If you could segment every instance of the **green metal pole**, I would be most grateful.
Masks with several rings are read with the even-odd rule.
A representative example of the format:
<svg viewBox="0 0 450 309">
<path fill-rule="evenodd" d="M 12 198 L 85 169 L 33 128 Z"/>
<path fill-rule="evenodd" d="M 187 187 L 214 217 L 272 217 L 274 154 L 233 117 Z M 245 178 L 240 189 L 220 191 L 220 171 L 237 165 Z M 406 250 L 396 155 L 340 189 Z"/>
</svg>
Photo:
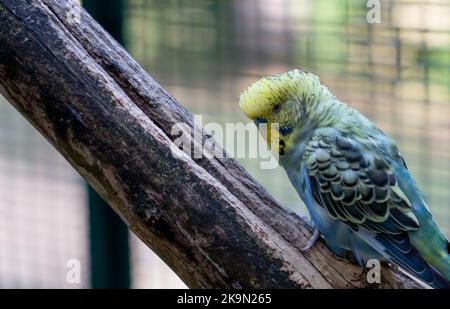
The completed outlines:
<svg viewBox="0 0 450 309">
<path fill-rule="evenodd" d="M 130 288 L 130 275 L 129 240 L 128 229 L 118 216 L 98 194 L 88 185 L 89 211 L 90 239 L 91 267 L 91 284 L 92 288 Z M 90 14 L 120 43 L 123 44 L 123 0 L 83 0 L 83 5 Z"/>
</svg>

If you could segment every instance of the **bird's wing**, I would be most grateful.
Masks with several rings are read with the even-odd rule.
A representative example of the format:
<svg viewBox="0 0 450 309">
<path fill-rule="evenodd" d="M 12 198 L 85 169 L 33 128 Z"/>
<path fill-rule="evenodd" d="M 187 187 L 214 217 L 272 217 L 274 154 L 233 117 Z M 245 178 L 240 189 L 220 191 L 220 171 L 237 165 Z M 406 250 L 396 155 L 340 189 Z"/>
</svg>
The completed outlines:
<svg viewBox="0 0 450 309">
<path fill-rule="evenodd" d="M 353 139 L 340 136 L 334 137 L 317 135 L 313 138 L 306 147 L 304 158 L 305 166 L 308 172 L 313 196 L 317 203 L 326 210 L 327 214 L 332 218 L 347 223 L 352 229 L 357 230 L 362 227 L 371 232 L 377 233 L 398 234 L 408 231 L 419 229 L 419 222 L 411 210 L 411 203 L 399 187 L 397 183 L 396 175 L 388 162 L 378 153 L 369 151 Z"/>
<path fill-rule="evenodd" d="M 344 222 L 362 237 L 364 241 L 390 260 L 429 284 L 436 286 L 439 282 L 443 282 L 443 286 L 447 287 L 448 281 L 442 279 L 440 275 L 426 263 L 418 250 L 411 245 L 408 232 L 419 230 L 419 222 L 412 209 L 411 202 L 399 186 L 400 179 L 391 163 L 387 161 L 382 152 L 375 149 L 371 150 L 350 137 L 322 135 L 315 135 L 306 147 L 303 158 L 304 166 L 308 174 L 312 197 L 330 218 Z"/>
</svg>

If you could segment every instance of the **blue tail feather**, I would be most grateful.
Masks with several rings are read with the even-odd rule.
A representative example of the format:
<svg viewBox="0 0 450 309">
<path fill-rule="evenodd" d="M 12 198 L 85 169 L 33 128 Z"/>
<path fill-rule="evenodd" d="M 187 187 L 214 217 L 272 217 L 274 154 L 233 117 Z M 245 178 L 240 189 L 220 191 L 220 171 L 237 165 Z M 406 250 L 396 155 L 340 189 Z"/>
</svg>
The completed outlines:
<svg viewBox="0 0 450 309">
<path fill-rule="evenodd" d="M 450 289 L 450 282 L 431 266 L 427 263 L 418 250 L 410 243 L 408 233 L 404 233 L 399 235 L 379 234 L 374 238 L 383 246 L 389 258 L 393 262 L 424 282 L 434 288 Z"/>
</svg>

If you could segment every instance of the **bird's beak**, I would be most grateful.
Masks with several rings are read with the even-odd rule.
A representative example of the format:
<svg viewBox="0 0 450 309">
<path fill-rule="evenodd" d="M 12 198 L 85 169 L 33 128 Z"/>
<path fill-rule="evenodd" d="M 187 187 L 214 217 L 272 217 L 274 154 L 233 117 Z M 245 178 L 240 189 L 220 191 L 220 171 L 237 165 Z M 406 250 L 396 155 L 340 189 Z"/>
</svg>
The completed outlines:
<svg viewBox="0 0 450 309">
<path fill-rule="evenodd" d="M 274 153 L 278 153 L 279 149 L 280 134 L 276 127 L 272 127 L 272 125 L 268 124 L 267 121 L 259 122 L 259 121 L 255 119 L 255 121 L 254 121 L 258 128 L 258 130 L 261 135 L 266 142 L 268 146 L 268 148 L 272 150 Z"/>
</svg>

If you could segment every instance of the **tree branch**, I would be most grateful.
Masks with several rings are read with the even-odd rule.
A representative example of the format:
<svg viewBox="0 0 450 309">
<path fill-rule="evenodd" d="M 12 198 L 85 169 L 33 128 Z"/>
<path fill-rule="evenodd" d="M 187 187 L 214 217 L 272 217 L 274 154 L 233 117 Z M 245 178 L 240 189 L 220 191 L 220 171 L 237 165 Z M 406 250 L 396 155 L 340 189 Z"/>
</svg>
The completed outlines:
<svg viewBox="0 0 450 309">
<path fill-rule="evenodd" d="M 299 251 L 311 233 L 303 220 L 280 206 L 268 194 L 240 165 L 230 158 L 195 159 L 177 148 L 172 156 L 174 147 L 171 129 L 177 123 L 187 123 L 203 141 L 208 138 L 202 130 L 194 125 L 192 115 L 158 84 L 82 9 L 80 23 L 72 23 L 67 20 L 66 0 L 36 0 L 30 1 L 0 0 L 0 89 L 17 110 L 28 119 L 102 196 L 120 216 L 135 234 L 154 251 L 191 287 L 256 288 L 345 288 L 368 287 L 363 270 L 347 261 L 334 257 L 321 242 L 304 254 Z M 384 269 L 381 287 L 419 287 L 416 283 L 398 273 Z M 212 151 L 211 145 L 205 145 L 203 151 Z"/>
</svg>

